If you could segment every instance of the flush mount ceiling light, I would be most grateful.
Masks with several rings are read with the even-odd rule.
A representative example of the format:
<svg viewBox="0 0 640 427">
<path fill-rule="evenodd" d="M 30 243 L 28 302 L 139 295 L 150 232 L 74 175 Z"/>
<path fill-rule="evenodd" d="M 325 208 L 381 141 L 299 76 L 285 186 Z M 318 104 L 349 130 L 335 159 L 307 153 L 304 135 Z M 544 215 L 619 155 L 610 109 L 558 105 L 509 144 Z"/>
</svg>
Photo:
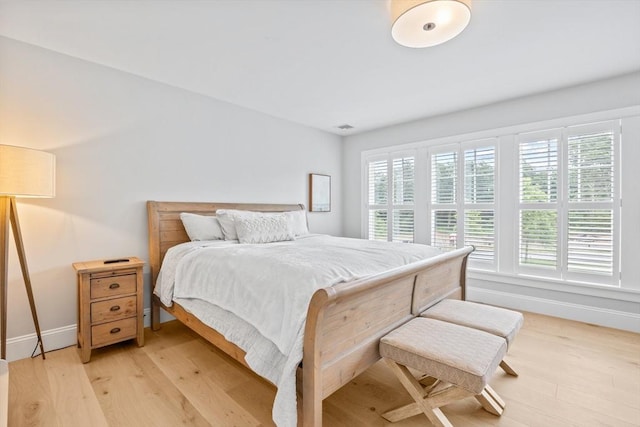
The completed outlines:
<svg viewBox="0 0 640 427">
<path fill-rule="evenodd" d="M 392 37 L 398 43 L 407 47 L 417 48 L 434 46 L 446 42 L 461 33 L 469 23 L 471 16 L 471 0 L 391 0 L 392 30 Z"/>
</svg>

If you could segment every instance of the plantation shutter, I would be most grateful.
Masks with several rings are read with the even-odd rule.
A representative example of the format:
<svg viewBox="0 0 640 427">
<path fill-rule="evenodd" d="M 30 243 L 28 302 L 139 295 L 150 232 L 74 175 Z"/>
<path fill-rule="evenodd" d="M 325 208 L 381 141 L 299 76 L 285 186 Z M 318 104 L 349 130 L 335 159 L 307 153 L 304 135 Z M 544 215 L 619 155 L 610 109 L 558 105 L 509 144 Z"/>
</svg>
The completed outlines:
<svg viewBox="0 0 640 427">
<path fill-rule="evenodd" d="M 519 145 L 519 267 L 527 269 L 547 270 L 545 274 L 564 279 L 595 283 L 614 284 L 619 282 L 619 256 L 617 246 L 620 201 L 617 192 L 616 148 L 619 140 L 619 122 L 612 121 L 569 127 L 562 129 L 520 136 Z"/>
<path fill-rule="evenodd" d="M 369 207 L 368 222 L 368 238 L 371 240 L 379 240 L 386 241 L 388 233 L 388 199 L 389 187 L 388 164 L 387 160 L 372 161 L 368 163 L 368 203 Z"/>
<path fill-rule="evenodd" d="M 612 275 L 614 266 L 614 214 L 613 209 L 614 193 L 614 130 L 592 133 L 570 133 L 568 139 L 568 200 L 569 198 L 567 249 L 567 271 Z"/>
<path fill-rule="evenodd" d="M 457 248 L 457 223 L 458 219 L 457 208 L 458 171 L 457 156 L 457 151 L 449 151 L 451 152 L 436 153 L 431 155 L 431 195 L 432 207 L 431 216 L 432 220 L 431 229 L 432 234 L 431 239 L 432 245 L 448 251 Z"/>
<path fill-rule="evenodd" d="M 408 242 L 410 243 L 414 241 L 414 193 L 415 157 L 402 157 L 393 159 L 393 217 L 392 236 L 391 240 L 395 242 Z"/>
<path fill-rule="evenodd" d="M 367 228 L 369 240 L 378 240 L 400 242 L 414 242 L 414 216 L 415 156 L 411 155 L 371 161 L 367 162 L 368 223 Z"/>
<path fill-rule="evenodd" d="M 464 151 L 464 245 L 473 245 L 475 249 L 470 256 L 471 259 L 493 264 L 495 256 L 495 147 L 494 146 L 468 149 Z"/>
<path fill-rule="evenodd" d="M 558 137 L 552 137 L 541 139 L 531 139 L 519 142 L 519 200 L 520 204 L 519 219 L 519 265 L 524 266 L 542 267 L 556 270 L 558 265 Z"/>
</svg>

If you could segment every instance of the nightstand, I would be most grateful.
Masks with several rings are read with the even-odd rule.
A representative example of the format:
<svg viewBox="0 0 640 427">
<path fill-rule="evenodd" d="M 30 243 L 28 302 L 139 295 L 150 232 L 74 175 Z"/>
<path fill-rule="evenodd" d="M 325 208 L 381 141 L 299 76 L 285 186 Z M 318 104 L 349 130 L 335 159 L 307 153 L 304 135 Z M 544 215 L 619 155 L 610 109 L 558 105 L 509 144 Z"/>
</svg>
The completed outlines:
<svg viewBox="0 0 640 427">
<path fill-rule="evenodd" d="M 143 261 L 136 257 L 130 257 L 119 260 L 99 260 L 73 263 L 73 268 L 77 271 L 78 291 L 78 345 L 83 363 L 89 362 L 92 349 L 98 348 L 126 340 L 135 338 L 138 346 L 144 346 L 143 309 Z"/>
</svg>

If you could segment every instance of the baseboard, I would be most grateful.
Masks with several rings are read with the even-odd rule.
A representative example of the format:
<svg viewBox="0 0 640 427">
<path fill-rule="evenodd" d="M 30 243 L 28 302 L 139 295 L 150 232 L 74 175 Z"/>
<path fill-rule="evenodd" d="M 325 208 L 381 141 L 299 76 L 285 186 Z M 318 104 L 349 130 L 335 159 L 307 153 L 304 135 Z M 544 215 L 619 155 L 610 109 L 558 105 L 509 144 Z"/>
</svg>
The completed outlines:
<svg viewBox="0 0 640 427">
<path fill-rule="evenodd" d="M 474 287 L 468 287 L 467 292 L 467 300 L 500 306 L 517 310 L 533 312 L 603 326 L 640 333 L 640 314 L 564 302 L 541 298 Z"/>
<path fill-rule="evenodd" d="M 43 344 L 46 352 L 77 345 L 77 326 L 74 324 L 63 327 L 49 330 L 42 332 Z M 7 339 L 7 361 L 13 361 L 31 357 L 32 352 L 36 349 L 35 355 L 41 354 L 38 347 L 36 350 L 37 341 L 37 335 L 34 333 L 28 335 Z M 144 327 L 150 327 L 150 308 L 144 309 Z M 165 322 L 173 319 L 161 315 L 161 321 Z"/>
<path fill-rule="evenodd" d="M 640 332 L 640 314 L 612 310 L 528 296 L 473 287 L 468 287 L 467 292 L 467 300 L 511 308 L 517 310 L 533 312 L 578 321 L 635 332 Z M 42 333 L 44 347 L 46 352 L 77 345 L 77 328 L 75 324 L 55 329 L 47 330 Z M 30 357 L 36 346 L 37 342 L 36 333 L 7 339 L 7 358 L 9 362 Z M 146 308 L 144 312 L 144 327 L 150 327 L 150 309 Z M 161 311 L 161 322 L 173 320 L 173 316 Z M 39 355 L 39 349 L 35 352 Z"/>
<path fill-rule="evenodd" d="M 59 328 L 43 331 L 42 332 L 43 345 L 46 352 L 63 348 L 68 347 L 77 343 L 77 328 L 75 324 Z M 28 335 L 7 339 L 7 356 L 6 360 L 10 362 L 13 361 L 30 357 L 35 349 L 35 354 L 39 356 L 40 352 L 39 346 L 36 350 L 37 340 L 37 335 L 34 333 Z"/>
</svg>

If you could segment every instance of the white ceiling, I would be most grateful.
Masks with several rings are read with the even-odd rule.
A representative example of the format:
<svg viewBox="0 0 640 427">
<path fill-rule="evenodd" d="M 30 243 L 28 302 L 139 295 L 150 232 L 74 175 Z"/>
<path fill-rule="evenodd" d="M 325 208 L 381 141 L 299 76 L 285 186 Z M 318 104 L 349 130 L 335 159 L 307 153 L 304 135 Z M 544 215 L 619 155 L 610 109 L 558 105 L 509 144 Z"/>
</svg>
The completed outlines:
<svg viewBox="0 0 640 427">
<path fill-rule="evenodd" d="M 0 2 L 0 35 L 100 64 L 336 134 L 349 134 L 596 80 L 640 70 L 640 0 L 473 0 L 471 24 L 461 35 L 444 44 L 426 49 L 412 49 L 399 46 L 391 38 L 388 0 L 223 0 L 199 1 L 4 1 Z M 356 128 L 344 133 L 336 127 L 348 123 Z"/>
</svg>

